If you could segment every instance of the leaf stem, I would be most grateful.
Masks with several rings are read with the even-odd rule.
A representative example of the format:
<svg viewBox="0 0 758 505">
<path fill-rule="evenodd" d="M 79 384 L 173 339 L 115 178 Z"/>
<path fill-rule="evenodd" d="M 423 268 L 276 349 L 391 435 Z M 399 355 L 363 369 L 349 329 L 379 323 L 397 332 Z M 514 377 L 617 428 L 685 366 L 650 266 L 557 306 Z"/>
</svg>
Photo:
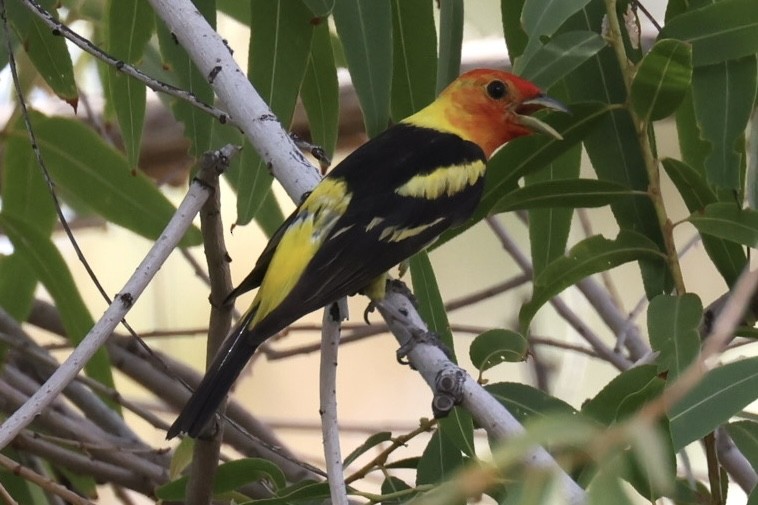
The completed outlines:
<svg viewBox="0 0 758 505">
<path fill-rule="evenodd" d="M 673 236 L 671 222 L 667 214 L 661 191 L 659 166 L 651 145 L 649 131 L 651 126 L 648 120 L 640 117 L 628 103 L 626 107 L 632 119 L 638 138 L 645 167 L 649 181 L 648 194 L 653 204 L 663 238 L 666 255 L 666 262 L 672 275 L 676 291 L 680 295 L 686 293 L 684 281 Z M 617 12 L 617 0 L 605 0 L 608 29 L 607 38 L 617 57 L 626 89 L 629 98 L 633 74 L 633 69 L 627 57 L 620 24 Z"/>
</svg>

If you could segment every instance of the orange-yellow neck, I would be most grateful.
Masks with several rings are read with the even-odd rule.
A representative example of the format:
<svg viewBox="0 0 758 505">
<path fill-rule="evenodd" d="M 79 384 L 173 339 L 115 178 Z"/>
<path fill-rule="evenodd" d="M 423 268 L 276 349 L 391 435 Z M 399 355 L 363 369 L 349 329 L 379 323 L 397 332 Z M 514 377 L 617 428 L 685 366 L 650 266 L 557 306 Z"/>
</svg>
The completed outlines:
<svg viewBox="0 0 758 505">
<path fill-rule="evenodd" d="M 451 86 L 432 103 L 402 122 L 455 134 L 466 140 L 473 142 L 480 146 L 488 159 L 496 149 L 511 139 L 529 133 L 525 129 L 513 121 L 512 114 L 507 110 L 493 111 L 491 105 L 472 100 L 472 90 L 464 86 Z"/>
</svg>

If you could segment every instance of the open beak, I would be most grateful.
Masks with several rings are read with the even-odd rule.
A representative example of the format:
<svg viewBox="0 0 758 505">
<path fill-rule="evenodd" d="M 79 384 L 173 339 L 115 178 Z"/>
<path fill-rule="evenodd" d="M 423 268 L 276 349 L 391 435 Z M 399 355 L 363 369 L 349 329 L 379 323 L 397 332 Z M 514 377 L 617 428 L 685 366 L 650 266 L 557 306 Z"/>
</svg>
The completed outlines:
<svg viewBox="0 0 758 505">
<path fill-rule="evenodd" d="M 540 132 L 550 136 L 558 140 L 564 139 L 552 126 L 530 115 L 535 112 L 544 108 L 562 112 L 569 113 L 569 109 L 559 101 L 545 95 L 538 95 L 540 96 L 523 101 L 520 106 L 516 109 L 516 117 L 520 124 L 536 132 Z"/>
</svg>

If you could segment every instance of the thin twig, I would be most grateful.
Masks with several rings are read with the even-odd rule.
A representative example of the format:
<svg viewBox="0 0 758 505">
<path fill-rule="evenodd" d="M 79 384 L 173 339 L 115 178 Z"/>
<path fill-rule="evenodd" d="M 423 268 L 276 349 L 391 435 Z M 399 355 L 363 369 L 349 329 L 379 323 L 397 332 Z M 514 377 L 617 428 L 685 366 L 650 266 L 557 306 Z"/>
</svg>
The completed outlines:
<svg viewBox="0 0 758 505">
<path fill-rule="evenodd" d="M 214 171 L 207 170 L 197 176 L 202 178 L 202 182 L 212 193 L 203 205 L 200 214 L 204 248 L 209 275 L 211 310 L 206 348 L 206 366 L 210 365 L 229 331 L 232 317 L 231 304 L 223 304 L 232 288 L 232 284 L 224 239 L 224 230 L 221 215 L 219 176 L 227 167 L 227 162 Z M 211 437 L 196 438 L 187 488 L 187 504 L 192 505 L 205 505 L 213 499 L 213 482 L 217 470 L 223 433 L 223 423 L 219 423 Z M 220 407 L 220 412 L 224 413 L 225 401 Z"/>
<path fill-rule="evenodd" d="M 94 503 L 84 498 L 44 476 L 37 473 L 6 456 L 0 453 L 0 466 L 6 468 L 10 473 L 18 475 L 24 479 L 34 483 L 43 489 L 55 495 L 62 497 L 74 505 L 95 505 Z"/>
<path fill-rule="evenodd" d="M 121 72 L 137 80 L 155 92 L 162 93 L 187 102 L 202 111 L 218 119 L 220 123 L 224 124 L 232 120 L 227 113 L 200 100 L 192 93 L 160 81 L 149 76 L 138 69 L 112 56 L 90 41 L 75 32 L 58 20 L 35 0 L 21 0 L 26 7 L 49 27 L 56 34 L 61 35 L 86 52 Z"/>
<path fill-rule="evenodd" d="M 323 317 L 322 342 L 320 358 L 320 409 L 324 454 L 330 492 L 331 503 L 338 505 L 348 505 L 349 501 L 347 496 L 340 445 L 337 409 L 336 383 L 338 350 L 340 338 L 340 322 L 345 316 L 345 311 L 347 307 L 346 300 L 344 299 L 325 308 Z"/>
</svg>

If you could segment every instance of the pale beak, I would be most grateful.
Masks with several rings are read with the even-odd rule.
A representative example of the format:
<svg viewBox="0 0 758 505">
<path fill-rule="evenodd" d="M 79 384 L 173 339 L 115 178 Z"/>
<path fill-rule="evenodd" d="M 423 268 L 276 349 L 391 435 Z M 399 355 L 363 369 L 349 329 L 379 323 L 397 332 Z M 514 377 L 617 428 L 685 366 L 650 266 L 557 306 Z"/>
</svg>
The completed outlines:
<svg viewBox="0 0 758 505">
<path fill-rule="evenodd" d="M 516 112 L 517 119 L 520 124 L 534 131 L 546 134 L 558 140 L 564 139 L 552 126 L 530 115 L 532 113 L 544 108 L 562 112 L 569 113 L 569 109 L 559 101 L 552 98 L 546 95 L 538 95 L 540 96 L 523 101 L 516 111 L 524 111 L 521 113 Z"/>
</svg>

